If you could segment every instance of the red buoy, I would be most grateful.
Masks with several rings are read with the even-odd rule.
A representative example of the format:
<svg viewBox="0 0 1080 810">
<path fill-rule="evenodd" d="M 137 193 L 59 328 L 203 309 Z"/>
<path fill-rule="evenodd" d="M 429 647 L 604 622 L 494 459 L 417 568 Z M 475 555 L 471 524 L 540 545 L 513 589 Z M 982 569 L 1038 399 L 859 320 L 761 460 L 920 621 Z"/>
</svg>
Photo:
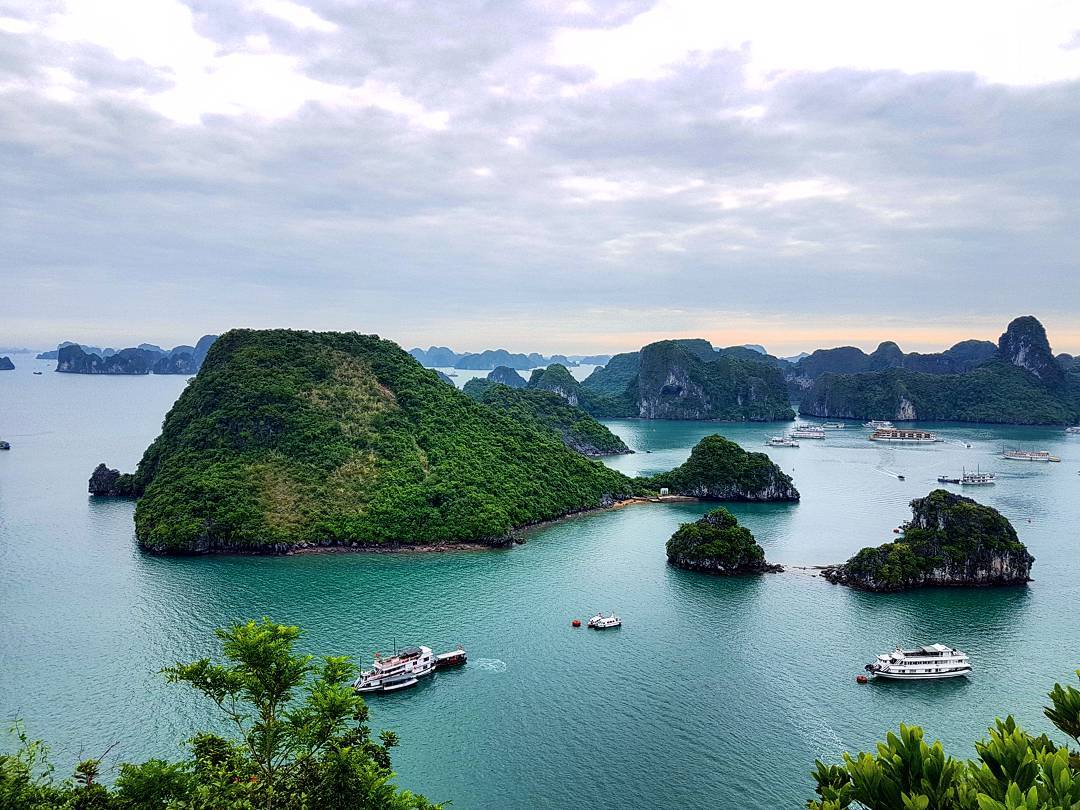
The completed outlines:
<svg viewBox="0 0 1080 810">
<path fill-rule="evenodd" d="M 578 628 L 581 626 L 581 621 L 578 619 L 573 619 L 571 623 L 573 627 Z"/>
<path fill-rule="evenodd" d="M 864 684 L 868 683 L 869 678 L 865 675 L 860 674 L 856 676 L 856 682 L 860 684 Z"/>
</svg>

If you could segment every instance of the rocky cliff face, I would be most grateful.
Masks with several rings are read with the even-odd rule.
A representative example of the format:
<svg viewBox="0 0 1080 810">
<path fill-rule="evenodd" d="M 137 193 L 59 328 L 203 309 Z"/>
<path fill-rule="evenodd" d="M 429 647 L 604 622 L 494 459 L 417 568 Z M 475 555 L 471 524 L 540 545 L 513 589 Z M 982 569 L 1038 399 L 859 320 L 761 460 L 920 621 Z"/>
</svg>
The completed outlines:
<svg viewBox="0 0 1080 810">
<path fill-rule="evenodd" d="M 498 366 L 487 375 L 486 379 L 492 382 L 502 384 L 512 388 L 522 388 L 526 387 L 526 380 L 515 370 L 506 366 Z"/>
<path fill-rule="evenodd" d="M 15 366 L 9 357 L 5 356 L 0 357 L 0 371 L 5 370 L 14 370 Z"/>
<path fill-rule="evenodd" d="M 672 494 L 722 501 L 798 501 L 800 496 L 791 479 L 763 453 L 749 453 L 734 442 L 715 434 L 704 438 L 692 449 L 689 459 L 682 465 L 669 472 L 654 476 L 646 481 L 652 486 L 669 489 Z"/>
<path fill-rule="evenodd" d="M 191 352 L 175 352 L 159 357 L 152 366 L 152 373 L 157 374 L 170 374 L 193 375 L 198 371 Z"/>
<path fill-rule="evenodd" d="M 570 373 L 567 368 L 559 364 L 551 364 L 545 369 L 535 369 L 527 383 L 528 388 L 553 392 L 562 398 L 572 407 L 576 407 L 581 404 L 580 385 Z"/>
<path fill-rule="evenodd" d="M 1064 424 L 1074 422 L 1080 409 L 1080 376 L 1073 382 L 1061 362 L 1052 356 L 1044 331 L 1034 318 L 1017 318 L 1002 337 L 994 357 L 986 360 L 991 344 L 984 341 L 966 341 L 939 355 L 904 355 L 904 367 L 853 374 L 825 373 L 818 377 L 800 399 L 800 412 L 805 415 L 832 418 L 908 420 L 940 420 L 1014 424 Z M 911 369 L 928 365 L 960 369 L 959 373 L 922 373 Z"/>
<path fill-rule="evenodd" d="M 1064 380 L 1064 375 L 1051 350 L 1044 328 L 1040 322 L 1032 316 L 1022 316 L 1012 321 L 999 339 L 998 354 L 1005 361 L 1024 369 L 1049 385 L 1060 386 Z"/>
<path fill-rule="evenodd" d="M 154 353 L 138 348 L 124 349 L 108 357 L 102 357 L 96 354 L 89 354 L 77 345 L 62 347 L 58 352 L 57 366 L 56 371 L 66 373 L 95 374 L 113 374 L 136 375 L 149 374 L 157 358 Z"/>
<path fill-rule="evenodd" d="M 696 522 L 681 525 L 666 544 L 667 559 L 670 564 L 686 569 L 722 575 L 754 574 L 783 571 L 781 566 L 768 564 L 765 559 L 764 551 L 747 528 L 738 525 L 736 518 L 725 509 L 720 508 L 710 512 Z"/>
<path fill-rule="evenodd" d="M 763 363 L 747 362 L 725 355 L 718 355 L 706 341 L 662 341 L 644 347 L 641 352 L 637 384 L 637 417 L 653 419 L 705 419 L 767 421 L 793 418 L 782 373 L 775 367 Z"/>
<path fill-rule="evenodd" d="M 935 490 L 926 497 L 912 502 L 913 517 L 898 540 L 881 546 L 864 548 L 844 564 L 825 569 L 822 575 L 832 582 L 868 591 L 894 591 L 932 585 L 967 586 L 1024 584 L 1029 580 L 1033 559 L 1007 519 L 995 510 L 971 499 L 941 490 Z"/>
<path fill-rule="evenodd" d="M 137 375 L 150 373 L 192 375 L 197 373 L 209 349 L 218 337 L 214 335 L 206 335 L 199 340 L 196 346 L 181 345 L 169 350 L 162 349 L 155 344 L 141 343 L 138 347 L 122 349 L 118 352 L 112 349 L 102 349 L 71 343 L 62 343 L 55 355 L 57 362 L 56 371 L 67 373 Z M 54 353 L 44 353 L 38 358 L 47 358 Z"/>
</svg>

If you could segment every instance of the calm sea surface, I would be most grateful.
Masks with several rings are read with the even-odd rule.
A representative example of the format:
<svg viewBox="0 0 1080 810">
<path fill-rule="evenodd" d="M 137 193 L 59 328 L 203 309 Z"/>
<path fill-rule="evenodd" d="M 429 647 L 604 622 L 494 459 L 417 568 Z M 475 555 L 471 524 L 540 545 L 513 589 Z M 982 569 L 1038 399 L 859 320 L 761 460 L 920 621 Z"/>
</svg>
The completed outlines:
<svg viewBox="0 0 1080 810">
<path fill-rule="evenodd" d="M 183 740 L 212 717 L 204 704 L 155 674 L 164 664 L 217 652 L 210 631 L 226 622 L 265 615 L 306 628 L 306 651 L 361 656 L 413 641 L 444 649 L 462 642 L 471 656 L 465 669 L 440 673 L 414 690 L 370 699 L 375 726 L 395 728 L 403 741 L 395 757 L 400 783 L 459 808 L 799 807 L 809 794 L 812 759 L 867 747 L 902 720 L 921 724 L 961 756 L 996 715 L 1011 711 L 1034 731 L 1051 730 L 1041 714 L 1045 690 L 1080 666 L 1080 440 L 1059 430 L 931 425 L 951 441 L 925 448 L 871 445 L 861 427 L 770 453 L 795 479 L 804 499 L 799 505 L 733 506 L 775 562 L 799 565 L 841 561 L 863 545 L 884 542 L 909 514 L 908 501 L 933 489 L 937 474 L 979 466 L 999 474 L 999 484 L 971 494 L 1007 514 L 1036 558 L 1030 587 L 993 590 L 934 590 L 901 595 L 862 595 L 800 572 L 724 580 L 667 567 L 663 545 L 676 526 L 707 511 L 704 505 L 635 506 L 563 521 L 532 534 L 526 545 L 506 551 L 433 554 L 164 559 L 141 555 L 134 546 L 131 502 L 89 500 L 85 480 L 98 461 L 131 470 L 186 381 L 175 377 L 101 377 L 55 374 L 51 363 L 17 355 L 15 372 L 0 372 L 0 435 L 14 446 L 0 455 L 0 718 L 23 717 L 32 733 L 51 741 L 60 771 L 116 742 L 111 757 L 127 760 L 176 755 Z M 679 464 L 699 437 L 717 431 L 754 450 L 783 426 L 614 421 L 607 424 L 640 452 L 609 461 L 624 473 L 651 473 Z M 947 682 L 856 685 L 863 663 L 897 643 L 949 642 L 972 654 L 973 677 Z M 1004 461 L 994 456 L 1004 442 L 1049 449 L 1064 460 L 1047 466 Z M 625 627 L 605 634 L 570 629 L 569 619 L 617 609 Z"/>
</svg>

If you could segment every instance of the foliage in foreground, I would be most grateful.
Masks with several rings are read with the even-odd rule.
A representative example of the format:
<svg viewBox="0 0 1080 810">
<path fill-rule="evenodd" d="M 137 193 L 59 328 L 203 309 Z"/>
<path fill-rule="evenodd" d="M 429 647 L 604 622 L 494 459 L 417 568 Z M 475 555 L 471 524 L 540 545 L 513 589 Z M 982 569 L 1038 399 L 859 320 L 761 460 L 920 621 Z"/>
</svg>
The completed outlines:
<svg viewBox="0 0 1080 810">
<path fill-rule="evenodd" d="M 988 729 L 988 738 L 976 743 L 977 760 L 961 761 L 947 755 L 940 742 L 926 743 L 922 728 L 900 724 L 899 734 L 890 732 L 874 753 L 845 754 L 841 765 L 830 765 L 817 761 L 813 772 L 818 798 L 807 801 L 808 810 L 843 810 L 850 807 L 871 810 L 1080 810 L 1080 753 L 1070 751 L 1068 745 L 1058 745 L 1045 735 L 1034 737 L 1022 730 L 1010 716 Z M 1049 694 L 1052 705 L 1043 710 L 1054 726 L 1080 746 L 1080 689 L 1057 684 Z"/>
<path fill-rule="evenodd" d="M 169 682 L 190 685 L 213 702 L 232 731 L 229 737 L 202 731 L 189 741 L 190 757 L 178 763 L 155 759 L 139 764 L 122 764 L 112 788 L 101 783 L 102 758 L 80 761 L 70 779 L 55 780 L 46 745 L 30 739 L 19 722 L 13 729 L 19 746 L 14 754 L 0 755 L 0 810 L 315 810 L 320 807 L 347 810 L 434 810 L 439 806 L 392 784 L 390 750 L 398 741 L 393 732 L 384 731 L 376 742 L 370 733 L 366 703 L 350 687 L 356 673 L 346 657 L 312 658 L 292 651 L 301 630 L 264 620 L 216 631 L 223 644 L 224 664 L 205 659 L 164 669 Z"/>
</svg>

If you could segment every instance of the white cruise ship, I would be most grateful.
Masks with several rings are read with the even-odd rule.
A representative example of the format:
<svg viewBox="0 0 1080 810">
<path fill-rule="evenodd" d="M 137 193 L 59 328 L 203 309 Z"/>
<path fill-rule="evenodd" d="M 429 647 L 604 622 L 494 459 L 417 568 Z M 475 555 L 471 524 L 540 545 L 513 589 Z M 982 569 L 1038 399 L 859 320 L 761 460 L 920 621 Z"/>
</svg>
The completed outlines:
<svg viewBox="0 0 1080 810">
<path fill-rule="evenodd" d="M 772 436 L 765 443 L 766 446 L 771 447 L 799 447 L 799 442 L 792 438 L 779 436 Z"/>
<path fill-rule="evenodd" d="M 376 652 L 372 669 L 361 673 L 352 685 L 356 692 L 388 692 L 406 688 L 417 684 L 419 678 L 430 674 L 436 670 L 464 665 L 468 659 L 464 648 L 459 645 L 456 649 L 445 653 L 434 654 L 428 646 L 409 647 L 391 656 L 382 656 Z"/>
<path fill-rule="evenodd" d="M 878 428 L 868 437 L 872 441 L 906 443 L 931 443 L 943 441 L 938 435 L 930 431 L 891 427 L 889 428 Z"/>
<path fill-rule="evenodd" d="M 864 423 L 864 427 L 876 430 L 883 429 L 892 429 L 894 426 L 891 421 L 873 420 Z"/>
<path fill-rule="evenodd" d="M 1003 449 L 1002 452 L 1002 458 L 1010 460 L 1047 463 L 1048 462 L 1060 462 L 1060 458 L 1052 455 L 1046 450 Z"/>
<path fill-rule="evenodd" d="M 972 671 L 970 660 L 965 653 L 942 644 L 933 644 L 906 651 L 898 646 L 891 654 L 880 654 L 874 662 L 867 664 L 865 668 L 872 676 L 900 680 L 937 679 L 964 676 Z"/>
<path fill-rule="evenodd" d="M 789 437 L 796 439 L 826 439 L 824 428 L 812 425 L 797 425 L 789 431 Z"/>
</svg>

